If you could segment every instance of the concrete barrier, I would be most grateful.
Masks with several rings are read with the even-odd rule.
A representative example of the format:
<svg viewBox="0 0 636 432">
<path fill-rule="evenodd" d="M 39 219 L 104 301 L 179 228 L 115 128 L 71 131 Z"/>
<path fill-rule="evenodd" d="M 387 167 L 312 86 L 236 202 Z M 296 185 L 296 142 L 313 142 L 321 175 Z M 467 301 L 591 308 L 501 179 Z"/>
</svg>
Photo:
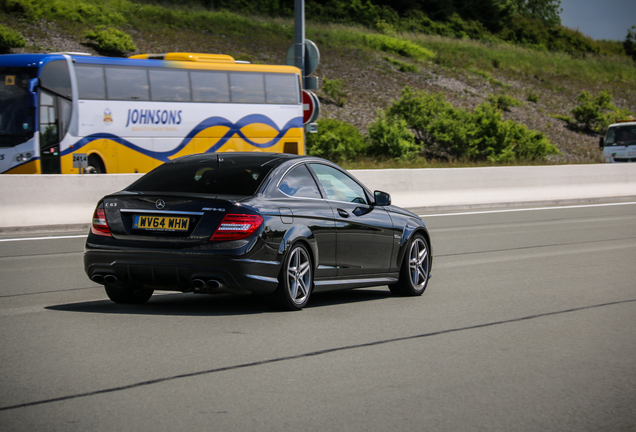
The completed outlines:
<svg viewBox="0 0 636 432">
<path fill-rule="evenodd" d="M 422 209 L 471 208 L 482 206 L 496 206 L 526 203 L 574 202 L 604 199 L 603 198 L 636 196 L 636 164 L 597 164 L 591 165 L 530 166 L 512 167 L 413 169 L 366 170 L 353 171 L 354 175 L 371 189 L 383 190 L 391 194 L 393 203 L 401 207 Z"/>
<path fill-rule="evenodd" d="M 89 224 L 97 201 L 105 195 L 121 190 L 141 176 L 141 174 L 97 174 L 81 175 L 0 175 L 0 229 L 24 227 Z"/>
<path fill-rule="evenodd" d="M 425 169 L 351 170 L 352 174 L 373 190 L 382 190 L 390 193 L 394 204 L 422 212 L 452 208 L 471 208 L 483 206 L 498 206 L 525 203 L 576 202 L 612 198 L 636 196 L 636 164 L 600 164 L 590 165 Z M 0 231 L 18 230 L 22 227 L 40 228 L 64 225 L 75 226 L 90 223 L 95 204 L 102 196 L 122 189 L 138 178 L 141 174 L 119 174 L 93 175 L 0 175 Z"/>
</svg>

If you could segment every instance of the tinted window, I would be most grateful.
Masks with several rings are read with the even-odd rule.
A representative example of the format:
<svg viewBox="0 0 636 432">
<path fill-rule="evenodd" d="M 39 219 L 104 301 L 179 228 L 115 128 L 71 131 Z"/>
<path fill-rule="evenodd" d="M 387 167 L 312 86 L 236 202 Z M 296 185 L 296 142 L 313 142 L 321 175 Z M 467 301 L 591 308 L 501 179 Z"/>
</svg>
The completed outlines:
<svg viewBox="0 0 636 432">
<path fill-rule="evenodd" d="M 192 100 L 196 102 L 230 102 L 230 94 L 228 76 L 226 72 L 191 71 L 190 74 L 192 86 Z"/>
<path fill-rule="evenodd" d="M 149 100 L 149 89 L 147 72 L 145 68 L 127 68 L 105 67 L 107 90 L 108 99 L 115 100 L 141 100 L 145 101 Z"/>
<path fill-rule="evenodd" d="M 40 78 L 42 87 L 50 90 L 71 100 L 72 96 L 70 76 L 67 63 L 65 60 L 58 60 L 47 63 L 43 67 Z"/>
<path fill-rule="evenodd" d="M 193 162 L 185 163 L 170 163 L 162 165 L 144 176 L 126 189 L 131 191 L 180 192 L 189 193 L 243 195 L 253 195 L 271 169 L 270 165 L 244 164 L 225 161 L 219 164 L 210 162 L 210 163 Z"/>
<path fill-rule="evenodd" d="M 326 193 L 327 199 L 364 204 L 368 204 L 364 190 L 360 185 L 351 178 L 342 172 L 329 166 L 320 164 L 311 164 L 311 167 L 317 175 L 318 179 Z"/>
<path fill-rule="evenodd" d="M 33 109 L 29 109 L 29 81 L 36 77 L 37 68 L 16 68 L 0 67 L 0 146 L 13 146 L 24 142 L 33 136 L 35 113 Z"/>
<path fill-rule="evenodd" d="M 150 69 L 149 73 L 152 101 L 190 101 L 190 84 L 188 71 L 182 70 L 156 69 Z"/>
<path fill-rule="evenodd" d="M 296 75 L 292 74 L 265 74 L 265 80 L 267 103 L 276 104 L 293 104 L 298 103 L 299 99 L 298 92 L 298 79 Z"/>
<path fill-rule="evenodd" d="M 295 197 L 320 198 L 321 197 L 318 187 L 315 182 L 308 169 L 305 165 L 301 165 L 296 167 L 289 172 L 280 183 L 279 188 L 282 192 L 290 196 Z"/>
<path fill-rule="evenodd" d="M 230 80 L 231 100 L 235 103 L 265 103 L 265 92 L 263 74 L 257 73 L 230 73 Z"/>
<path fill-rule="evenodd" d="M 84 65 L 77 64 L 75 67 L 75 72 L 77 80 L 79 95 L 79 99 L 98 99 L 102 100 L 106 98 L 106 93 L 104 77 L 104 71 L 102 66 Z"/>
</svg>

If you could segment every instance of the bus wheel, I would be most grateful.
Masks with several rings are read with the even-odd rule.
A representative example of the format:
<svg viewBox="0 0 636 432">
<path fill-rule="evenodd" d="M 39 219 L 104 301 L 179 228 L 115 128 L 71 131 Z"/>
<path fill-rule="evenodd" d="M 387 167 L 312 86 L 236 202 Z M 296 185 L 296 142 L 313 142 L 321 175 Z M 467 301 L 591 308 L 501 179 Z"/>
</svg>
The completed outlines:
<svg viewBox="0 0 636 432">
<path fill-rule="evenodd" d="M 85 174 L 91 174 L 106 173 L 106 171 L 103 163 L 99 156 L 95 155 L 90 155 L 88 158 L 88 164 L 84 171 Z"/>
</svg>

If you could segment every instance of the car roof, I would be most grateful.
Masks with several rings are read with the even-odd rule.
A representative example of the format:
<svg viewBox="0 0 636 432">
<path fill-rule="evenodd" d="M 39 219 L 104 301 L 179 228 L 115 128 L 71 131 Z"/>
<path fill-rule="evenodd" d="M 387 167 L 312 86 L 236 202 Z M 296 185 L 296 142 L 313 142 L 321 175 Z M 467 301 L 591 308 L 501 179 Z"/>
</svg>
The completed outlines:
<svg viewBox="0 0 636 432">
<path fill-rule="evenodd" d="M 205 163 L 218 162 L 220 163 L 227 162 L 235 164 L 260 165 L 264 165 L 270 163 L 274 163 L 274 165 L 278 165 L 283 162 L 289 160 L 302 158 L 302 156 L 292 154 L 280 153 L 250 152 L 224 152 L 222 153 L 208 153 L 188 155 L 175 159 L 170 163 Z"/>
</svg>

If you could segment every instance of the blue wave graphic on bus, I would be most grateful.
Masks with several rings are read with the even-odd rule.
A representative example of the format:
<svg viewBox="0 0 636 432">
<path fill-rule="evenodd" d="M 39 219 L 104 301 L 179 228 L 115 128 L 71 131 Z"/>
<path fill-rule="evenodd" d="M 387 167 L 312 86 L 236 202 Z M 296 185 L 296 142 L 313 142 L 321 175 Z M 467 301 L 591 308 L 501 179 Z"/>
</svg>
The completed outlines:
<svg viewBox="0 0 636 432">
<path fill-rule="evenodd" d="M 96 139 L 110 139 L 131 149 L 145 155 L 156 159 L 165 162 L 169 161 L 171 156 L 176 154 L 189 144 L 191 140 L 201 132 L 210 127 L 221 126 L 227 127 L 228 131 L 209 149 L 205 152 L 215 152 L 223 146 L 232 136 L 237 135 L 251 145 L 262 149 L 270 147 L 274 145 L 292 128 L 300 128 L 304 125 L 302 117 L 297 117 L 290 120 L 282 129 L 278 129 L 277 125 L 268 117 L 260 114 L 254 114 L 245 117 L 234 123 L 222 117 L 217 116 L 206 119 L 193 128 L 177 147 L 169 151 L 163 152 L 158 152 L 140 147 L 124 139 L 113 134 L 105 133 L 98 133 L 87 136 L 75 143 L 72 147 L 61 152 L 61 157 L 78 150 Z M 264 124 L 278 131 L 276 136 L 266 143 L 257 143 L 245 136 L 241 130 L 244 127 L 255 123 Z"/>
</svg>

